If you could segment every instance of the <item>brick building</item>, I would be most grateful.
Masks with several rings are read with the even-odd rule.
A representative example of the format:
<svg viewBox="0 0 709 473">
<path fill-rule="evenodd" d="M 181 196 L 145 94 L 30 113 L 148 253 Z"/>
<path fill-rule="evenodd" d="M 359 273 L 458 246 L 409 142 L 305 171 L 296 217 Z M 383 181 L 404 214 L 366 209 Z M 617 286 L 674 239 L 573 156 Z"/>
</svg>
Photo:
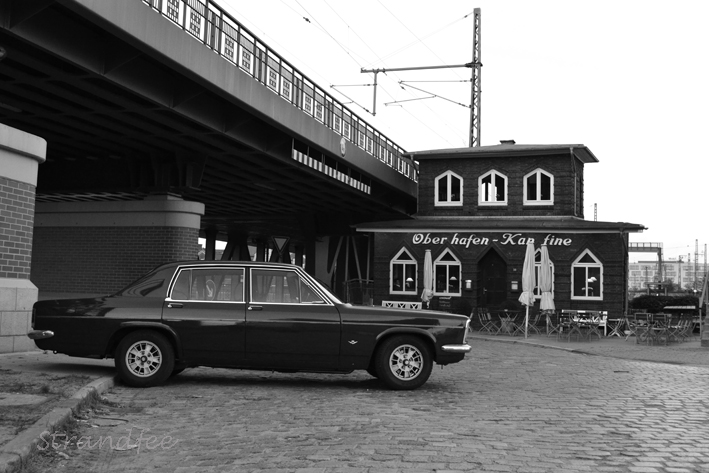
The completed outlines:
<svg viewBox="0 0 709 473">
<path fill-rule="evenodd" d="M 423 289 L 423 270 L 426 251 L 430 251 L 433 265 L 434 287 L 430 308 L 469 314 L 472 307 L 499 308 L 516 302 L 521 292 L 521 275 L 527 241 L 531 239 L 535 244 L 538 266 L 541 244 L 547 244 L 553 272 L 553 294 L 557 308 L 603 310 L 613 314 L 621 314 L 627 305 L 628 253 L 628 233 L 645 230 L 640 224 L 588 221 L 583 218 L 584 166 L 599 161 L 585 145 L 519 145 L 506 140 L 501 145 L 416 152 L 411 155 L 419 164 L 418 212 L 413 219 L 359 224 L 356 230 L 373 234 L 374 304 L 385 301 L 420 302 Z"/>
</svg>

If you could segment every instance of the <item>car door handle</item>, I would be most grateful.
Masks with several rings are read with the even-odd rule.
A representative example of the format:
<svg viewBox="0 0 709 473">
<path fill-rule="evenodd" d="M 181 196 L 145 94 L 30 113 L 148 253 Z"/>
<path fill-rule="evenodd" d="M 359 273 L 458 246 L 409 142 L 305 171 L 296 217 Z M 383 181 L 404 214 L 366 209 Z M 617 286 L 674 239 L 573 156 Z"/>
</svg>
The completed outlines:
<svg viewBox="0 0 709 473">
<path fill-rule="evenodd" d="M 173 303 L 168 303 L 167 307 L 170 308 L 182 308 L 183 306 L 183 304 L 181 303 L 177 303 L 171 302 Z"/>
<path fill-rule="evenodd" d="M 262 310 L 262 306 L 258 306 L 250 305 L 248 308 L 248 310 L 254 310 L 258 311 Z"/>
</svg>

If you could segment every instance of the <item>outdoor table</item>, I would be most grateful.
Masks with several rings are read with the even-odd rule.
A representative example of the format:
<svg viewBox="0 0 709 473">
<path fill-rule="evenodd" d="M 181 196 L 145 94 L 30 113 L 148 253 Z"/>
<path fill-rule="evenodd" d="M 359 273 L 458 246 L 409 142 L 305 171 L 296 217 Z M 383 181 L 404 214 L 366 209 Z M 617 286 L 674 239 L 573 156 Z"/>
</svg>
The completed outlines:
<svg viewBox="0 0 709 473">
<path fill-rule="evenodd" d="M 500 319 L 500 328 L 499 332 L 504 332 L 510 335 L 513 335 L 517 329 L 516 318 L 519 315 L 517 311 L 499 311 L 498 315 Z"/>
<path fill-rule="evenodd" d="M 605 324 L 602 318 L 599 314 L 595 313 L 590 313 L 579 313 L 578 318 L 576 321 L 584 334 L 584 335 L 590 342 L 590 335 L 594 334 L 598 336 L 599 340 L 601 339 L 601 332 L 600 334 L 599 329 L 603 324 L 604 328 L 604 334 L 605 332 Z"/>
</svg>

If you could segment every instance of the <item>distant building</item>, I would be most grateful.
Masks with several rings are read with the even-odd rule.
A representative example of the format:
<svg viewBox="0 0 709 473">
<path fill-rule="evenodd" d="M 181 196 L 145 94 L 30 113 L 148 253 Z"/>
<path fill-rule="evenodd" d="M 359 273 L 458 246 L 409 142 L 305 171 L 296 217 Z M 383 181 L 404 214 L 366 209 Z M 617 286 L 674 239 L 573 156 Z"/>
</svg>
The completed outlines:
<svg viewBox="0 0 709 473">
<path fill-rule="evenodd" d="M 670 280 L 677 285 L 679 289 L 686 289 L 688 286 L 694 289 L 701 290 L 706 272 L 709 265 L 702 263 L 698 263 L 674 260 L 662 262 L 662 277 L 659 273 L 658 261 L 642 261 L 629 264 L 629 269 L 628 288 L 632 291 L 637 291 L 646 290 L 648 284 L 660 282 L 660 279 L 666 280 Z"/>
</svg>

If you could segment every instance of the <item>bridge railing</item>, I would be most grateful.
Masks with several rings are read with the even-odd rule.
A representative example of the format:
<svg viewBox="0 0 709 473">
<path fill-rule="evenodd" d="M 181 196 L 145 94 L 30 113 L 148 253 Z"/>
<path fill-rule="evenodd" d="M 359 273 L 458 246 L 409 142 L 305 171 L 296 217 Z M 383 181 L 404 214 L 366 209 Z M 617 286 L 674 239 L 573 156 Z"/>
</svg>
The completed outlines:
<svg viewBox="0 0 709 473">
<path fill-rule="evenodd" d="M 364 121 L 339 101 L 327 93 L 269 47 L 231 16 L 210 0 L 140 0 L 157 11 L 188 33 L 265 86 L 272 92 L 354 144 L 376 159 L 381 161 L 413 181 L 418 181 L 418 171 L 410 159 L 403 156 L 404 150 Z"/>
</svg>

